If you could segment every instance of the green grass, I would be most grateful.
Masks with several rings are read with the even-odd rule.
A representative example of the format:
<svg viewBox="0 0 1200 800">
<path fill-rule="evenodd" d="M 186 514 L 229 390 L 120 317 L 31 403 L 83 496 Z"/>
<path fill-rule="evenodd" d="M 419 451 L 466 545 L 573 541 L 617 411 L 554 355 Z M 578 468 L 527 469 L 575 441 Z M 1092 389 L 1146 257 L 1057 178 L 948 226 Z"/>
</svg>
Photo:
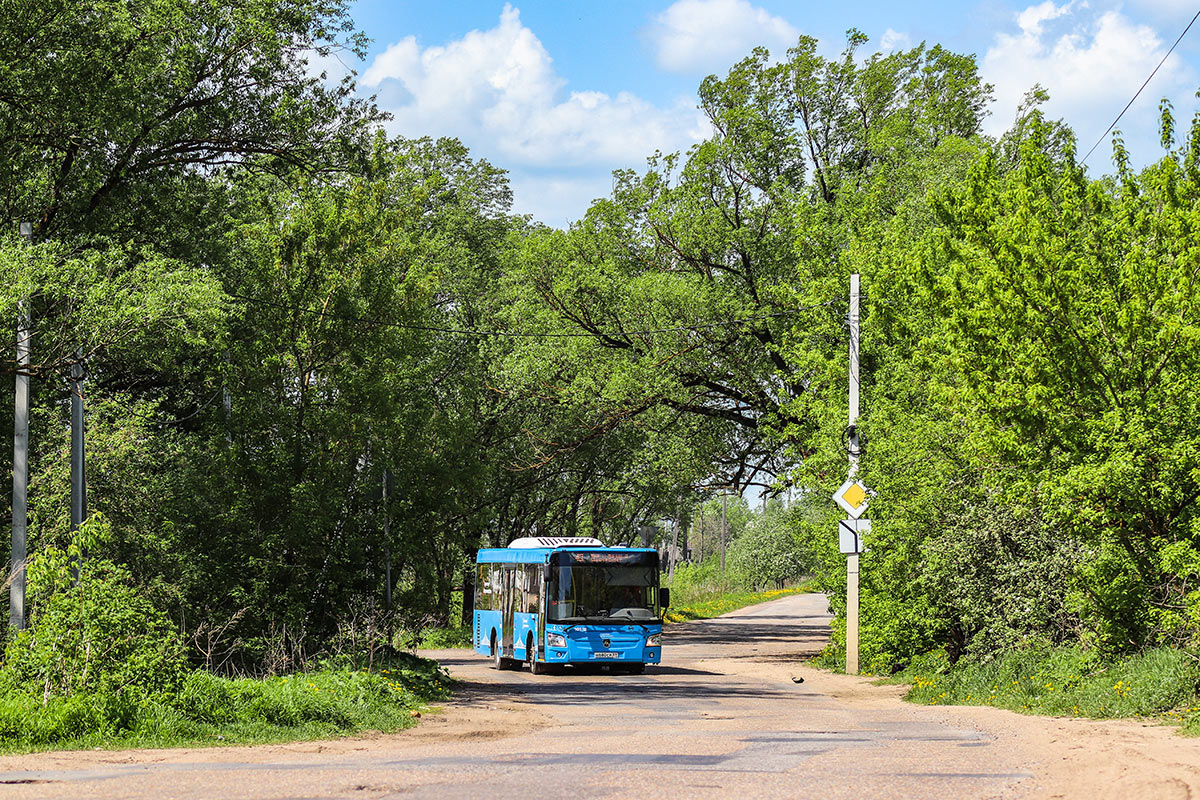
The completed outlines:
<svg viewBox="0 0 1200 800">
<path fill-rule="evenodd" d="M 50 698 L 44 705 L 41 698 L 19 693 L 0 695 L 0 751 L 15 752 L 54 749 L 150 747 L 260 743 L 340 737 L 370 730 L 391 732 L 412 726 L 429 702 L 449 698 L 451 681 L 435 662 L 402 653 L 398 658 L 371 671 L 332 667 L 290 675 L 260 679 L 226 679 L 199 670 L 189 675 L 180 690 L 169 695 L 148 696 L 131 693 L 121 697 L 86 695 Z"/>
<path fill-rule="evenodd" d="M 687 605 L 676 605 L 669 609 L 665 617 L 666 623 L 675 623 L 689 620 L 708 619 L 748 606 L 772 600 L 784 596 L 811 591 L 811 586 L 803 585 L 798 587 L 760 592 L 710 590 L 706 592 L 692 592 Z M 440 628 L 428 628 L 402 642 L 403 646 L 421 649 L 471 648 L 473 642 L 473 630 L 468 626 Z"/>
<path fill-rule="evenodd" d="M 428 627 L 406 633 L 400 637 L 399 646 L 408 649 L 446 649 L 471 647 L 473 642 L 472 626 L 468 623 L 441 627 Z M 449 613 L 449 621 L 462 620 L 463 591 L 452 591 L 450 596 Z"/>
<path fill-rule="evenodd" d="M 813 591 L 813 584 L 807 581 L 796 587 L 765 591 L 742 591 L 723 588 L 717 583 L 681 582 L 671 589 L 673 606 L 667 612 L 665 621 L 669 623 L 712 618 L 741 608 L 794 594 Z M 469 648 L 473 643 L 473 632 L 470 626 L 427 628 L 401 642 L 402 646 L 420 649 Z"/>
<path fill-rule="evenodd" d="M 885 680 L 912 685 L 905 698 L 913 702 L 935 705 L 985 705 L 1031 714 L 1099 718 L 1150 717 L 1181 725 L 1185 733 L 1200 735 L 1200 664 L 1194 655 L 1175 648 L 1156 648 L 1115 661 L 1104 661 L 1093 651 L 1075 647 L 1029 647 L 981 662 L 963 660 L 951 667 L 942 653 L 932 653 L 915 660 L 906 670 Z"/>
<path fill-rule="evenodd" d="M 473 645 L 473 628 L 469 626 L 428 628 L 402 642 L 403 646 L 418 649 L 435 649 L 468 648 Z"/>
<path fill-rule="evenodd" d="M 714 618 L 738 609 L 786 596 L 813 591 L 811 583 L 804 583 L 796 587 L 758 592 L 748 591 L 724 591 L 714 588 L 707 591 L 692 591 L 685 595 L 681 602 L 672 591 L 672 606 L 665 615 L 665 621 L 670 624 L 691 620 Z"/>
</svg>

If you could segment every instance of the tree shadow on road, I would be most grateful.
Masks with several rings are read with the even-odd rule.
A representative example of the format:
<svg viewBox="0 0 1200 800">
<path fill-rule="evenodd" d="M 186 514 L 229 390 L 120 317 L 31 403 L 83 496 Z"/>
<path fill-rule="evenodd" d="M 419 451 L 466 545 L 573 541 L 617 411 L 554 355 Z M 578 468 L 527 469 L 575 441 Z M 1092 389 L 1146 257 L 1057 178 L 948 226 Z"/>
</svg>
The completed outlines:
<svg viewBox="0 0 1200 800">
<path fill-rule="evenodd" d="M 664 653 L 668 652 L 671 645 L 709 646 L 713 648 L 733 642 L 748 648 L 772 644 L 791 644 L 811 642 L 817 646 L 822 646 L 828 640 L 829 628 L 827 624 L 793 624 L 789 625 L 746 623 L 737 624 L 732 620 L 709 621 L 668 628 L 664 634 L 665 644 Z M 726 656 L 714 652 L 714 658 Z"/>
<path fill-rule="evenodd" d="M 460 681 L 455 692 L 472 701 L 501 701 L 534 703 L 549 705 L 581 705 L 598 706 L 628 704 L 654 707 L 660 710 L 689 708 L 739 697 L 762 699 L 788 699 L 795 696 L 795 690 L 790 684 L 773 687 L 760 682 L 746 683 L 727 676 L 693 670 L 679 669 L 676 673 L 663 678 L 683 677 L 683 681 L 657 679 L 651 676 L 618 675 L 611 677 L 564 672 L 558 675 L 547 675 L 519 682 L 487 683 L 475 681 Z M 696 675 L 712 675 L 711 680 L 695 680 Z"/>
</svg>

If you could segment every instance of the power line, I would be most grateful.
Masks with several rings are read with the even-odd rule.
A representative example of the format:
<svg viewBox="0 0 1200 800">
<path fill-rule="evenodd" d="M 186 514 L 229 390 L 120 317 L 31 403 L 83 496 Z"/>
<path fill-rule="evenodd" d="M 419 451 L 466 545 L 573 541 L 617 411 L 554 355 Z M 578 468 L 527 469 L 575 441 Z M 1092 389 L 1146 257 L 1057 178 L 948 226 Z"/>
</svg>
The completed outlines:
<svg viewBox="0 0 1200 800">
<path fill-rule="evenodd" d="M 1090 156 L 1112 130 L 1136 100 L 1171 54 L 1200 16 L 1200 11 L 1197 12 L 1183 31 L 1134 95 L 1080 162 L 1081 166 L 1086 163 Z"/>
<path fill-rule="evenodd" d="M 294 306 L 230 292 L 230 297 L 263 306 L 370 325 L 408 330 L 458 334 L 484 337 L 491 336 L 517 338 L 593 338 L 598 335 L 610 338 L 671 333 L 688 331 L 692 332 L 715 328 L 735 326 L 757 321 L 795 315 L 801 312 L 834 305 L 837 301 L 830 301 L 773 313 L 708 323 L 653 329 L 607 332 L 562 332 L 544 333 L 456 328 L 397 322 L 359 317 L 300 306 Z"/>
<path fill-rule="evenodd" d="M 140 418 L 151 422 L 155 422 L 161 427 L 183 423 L 197 416 L 215 401 L 217 397 L 221 395 L 224 389 L 220 388 L 212 396 L 197 407 L 196 410 L 186 416 L 172 419 L 159 421 L 154 415 L 143 414 L 128 408 L 127 413 Z"/>
</svg>

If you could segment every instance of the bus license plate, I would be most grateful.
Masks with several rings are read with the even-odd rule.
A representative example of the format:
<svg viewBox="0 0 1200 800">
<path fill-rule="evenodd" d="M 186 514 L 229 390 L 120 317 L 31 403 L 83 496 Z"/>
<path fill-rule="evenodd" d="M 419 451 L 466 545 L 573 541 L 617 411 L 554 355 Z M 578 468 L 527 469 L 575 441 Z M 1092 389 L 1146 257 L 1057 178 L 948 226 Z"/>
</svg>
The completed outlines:
<svg viewBox="0 0 1200 800">
<path fill-rule="evenodd" d="M 620 653 L 608 651 L 600 651 L 593 654 L 595 658 L 609 658 L 613 659 L 618 658 L 619 654 Z"/>
</svg>

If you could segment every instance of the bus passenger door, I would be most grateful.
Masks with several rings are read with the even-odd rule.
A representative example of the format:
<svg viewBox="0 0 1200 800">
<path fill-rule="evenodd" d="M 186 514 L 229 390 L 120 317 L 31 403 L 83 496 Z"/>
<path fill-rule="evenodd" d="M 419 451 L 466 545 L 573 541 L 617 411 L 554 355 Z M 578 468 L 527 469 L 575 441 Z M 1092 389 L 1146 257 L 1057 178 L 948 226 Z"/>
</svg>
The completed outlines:
<svg viewBox="0 0 1200 800">
<path fill-rule="evenodd" d="M 537 643 L 544 648 L 545 638 L 546 608 L 547 587 L 544 578 L 544 567 L 539 564 L 532 567 L 533 573 L 532 580 L 535 593 L 532 610 L 536 613 L 535 625 Z"/>
<path fill-rule="evenodd" d="M 514 657 L 513 647 L 514 609 L 516 604 L 515 579 L 515 570 L 512 564 L 504 564 L 503 569 L 501 604 L 501 653 L 508 657 Z"/>
</svg>

